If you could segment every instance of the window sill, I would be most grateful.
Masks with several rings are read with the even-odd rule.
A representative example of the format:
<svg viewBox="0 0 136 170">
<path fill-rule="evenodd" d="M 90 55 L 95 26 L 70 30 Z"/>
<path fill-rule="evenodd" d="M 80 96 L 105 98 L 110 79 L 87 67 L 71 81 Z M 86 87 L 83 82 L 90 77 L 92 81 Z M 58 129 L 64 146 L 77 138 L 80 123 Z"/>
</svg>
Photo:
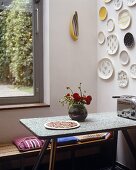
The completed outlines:
<svg viewBox="0 0 136 170">
<path fill-rule="evenodd" d="M 51 106 L 44 103 L 34 103 L 32 104 L 23 104 L 9 105 L 0 105 L 0 110 L 6 110 L 17 109 L 21 109 L 34 108 L 46 107 L 50 107 Z"/>
</svg>

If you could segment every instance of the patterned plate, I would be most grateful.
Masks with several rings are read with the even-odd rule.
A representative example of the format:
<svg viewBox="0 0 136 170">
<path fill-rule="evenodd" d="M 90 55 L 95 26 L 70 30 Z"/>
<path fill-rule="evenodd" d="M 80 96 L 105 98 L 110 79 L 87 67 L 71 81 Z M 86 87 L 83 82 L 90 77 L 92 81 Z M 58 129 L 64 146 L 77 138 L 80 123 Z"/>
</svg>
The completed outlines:
<svg viewBox="0 0 136 170">
<path fill-rule="evenodd" d="M 127 48 L 132 48 L 135 44 L 134 38 L 132 34 L 128 32 L 128 34 L 127 32 L 125 36 L 124 37 L 124 43 Z"/>
<path fill-rule="evenodd" d="M 123 50 L 122 52 L 121 50 L 120 57 L 120 61 L 122 65 L 127 65 L 128 64 L 130 59 L 128 54 L 127 51 Z"/>
<path fill-rule="evenodd" d="M 115 25 L 113 20 L 111 19 L 110 18 L 107 22 L 107 26 L 108 32 L 112 32 L 114 29 Z"/>
<path fill-rule="evenodd" d="M 116 53 L 118 49 L 119 45 L 118 40 L 116 35 L 112 34 L 113 35 L 109 35 L 107 38 L 107 50 L 108 54 L 112 54 L 111 55 Z"/>
<path fill-rule="evenodd" d="M 131 22 L 131 16 L 128 10 L 126 9 L 125 9 L 121 11 L 118 16 L 118 22 L 120 29 L 125 29 L 129 27 Z"/>
<path fill-rule="evenodd" d="M 130 67 L 130 74 L 131 78 L 132 78 L 136 79 L 136 64 L 132 64 Z"/>
<path fill-rule="evenodd" d="M 103 44 L 105 40 L 105 36 L 103 32 L 99 32 L 98 35 L 98 40 L 99 44 Z"/>
<path fill-rule="evenodd" d="M 129 81 L 128 82 L 128 77 L 126 72 L 122 70 L 119 72 L 118 73 L 118 79 L 119 87 L 123 88 L 127 86 Z"/>
<path fill-rule="evenodd" d="M 107 58 L 104 58 L 100 60 L 98 64 L 97 73 L 98 71 L 98 76 L 103 79 L 109 79 L 112 75 L 114 71 L 113 66 L 111 60 Z"/>
<path fill-rule="evenodd" d="M 107 9 L 105 7 L 101 7 L 99 11 L 99 19 L 103 21 L 104 20 L 106 19 L 107 15 Z"/>
<path fill-rule="evenodd" d="M 126 4 L 129 6 L 134 6 L 136 4 L 136 0 L 126 0 Z"/>
<path fill-rule="evenodd" d="M 113 1 L 115 10 L 117 10 L 121 9 L 122 5 L 123 5 L 123 1 L 121 0 L 115 0 Z"/>
</svg>

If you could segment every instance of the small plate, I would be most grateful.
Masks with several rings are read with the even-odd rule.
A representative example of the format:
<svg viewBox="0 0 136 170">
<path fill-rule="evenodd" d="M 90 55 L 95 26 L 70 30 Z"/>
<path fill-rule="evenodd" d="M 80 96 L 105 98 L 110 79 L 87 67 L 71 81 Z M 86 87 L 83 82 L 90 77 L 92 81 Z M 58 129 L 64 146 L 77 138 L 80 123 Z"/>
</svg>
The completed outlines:
<svg viewBox="0 0 136 170">
<path fill-rule="evenodd" d="M 130 67 L 130 74 L 131 78 L 132 78 L 136 79 L 136 64 L 132 64 Z"/>
<path fill-rule="evenodd" d="M 128 33 L 125 34 L 124 39 L 124 43 L 127 48 L 131 48 L 134 47 L 135 43 L 134 38 L 132 34 L 128 32 Z"/>
<path fill-rule="evenodd" d="M 102 0 L 106 3 L 108 3 L 112 1 L 113 0 Z"/>
<path fill-rule="evenodd" d="M 121 9 L 122 5 L 123 5 L 123 1 L 121 0 L 115 0 L 113 1 L 115 10 L 117 10 Z"/>
<path fill-rule="evenodd" d="M 70 120 L 68 121 L 51 121 L 44 124 L 44 126 L 48 129 L 52 129 L 61 130 L 72 129 L 77 128 L 81 125 L 76 121 Z"/>
<path fill-rule="evenodd" d="M 115 25 L 113 20 L 111 19 L 110 18 L 107 22 L 107 28 L 108 32 L 112 32 L 114 29 Z"/>
<path fill-rule="evenodd" d="M 118 16 L 118 22 L 120 29 L 125 29 L 129 27 L 131 22 L 131 16 L 128 10 L 126 9 L 125 9 L 121 11 Z"/>
<path fill-rule="evenodd" d="M 127 86 L 128 84 L 128 77 L 126 72 L 122 70 L 118 72 L 118 79 L 119 87 L 123 88 Z"/>
<path fill-rule="evenodd" d="M 123 50 L 122 52 L 121 50 L 120 57 L 120 61 L 122 65 L 127 65 L 128 64 L 130 59 L 128 54 L 127 51 Z"/>
<path fill-rule="evenodd" d="M 128 6 L 134 6 L 136 4 L 136 0 L 126 0 L 127 7 Z"/>
<path fill-rule="evenodd" d="M 98 42 L 99 44 L 103 44 L 105 41 L 105 36 L 103 32 L 99 32 L 98 35 Z"/>
<path fill-rule="evenodd" d="M 111 54 L 112 55 L 116 53 L 118 49 L 119 45 L 118 40 L 116 35 L 112 34 L 108 36 L 107 39 L 107 50 L 108 54 Z"/>
<path fill-rule="evenodd" d="M 105 7 L 101 7 L 99 11 L 99 19 L 103 21 L 104 20 L 106 19 L 107 15 L 107 9 Z"/>
<path fill-rule="evenodd" d="M 98 71 L 98 76 L 103 79 L 109 79 L 112 75 L 114 71 L 113 66 L 111 60 L 107 58 L 104 58 L 100 60 L 98 64 L 97 73 Z"/>
</svg>

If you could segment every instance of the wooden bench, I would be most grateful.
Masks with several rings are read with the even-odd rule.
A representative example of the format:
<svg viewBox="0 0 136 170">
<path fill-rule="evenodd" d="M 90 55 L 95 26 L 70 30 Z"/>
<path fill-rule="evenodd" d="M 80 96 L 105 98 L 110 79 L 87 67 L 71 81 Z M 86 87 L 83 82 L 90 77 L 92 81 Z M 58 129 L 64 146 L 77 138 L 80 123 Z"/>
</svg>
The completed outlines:
<svg viewBox="0 0 136 170">
<path fill-rule="evenodd" d="M 36 150 L 33 150 L 24 152 L 20 152 L 15 145 L 11 143 L 6 143 L 8 144 L 1 144 L 0 147 L 0 170 L 5 170 L 10 169 L 9 164 L 6 164 L 10 161 L 17 160 L 19 168 L 19 169 L 24 170 L 25 166 L 25 165 L 24 161 L 26 157 L 27 158 L 36 157 L 39 153 L 40 149 Z M 78 150 L 95 146 L 100 146 L 104 144 L 113 142 L 113 137 L 108 139 L 93 140 L 83 141 L 84 142 L 79 141 L 76 143 L 71 144 L 59 145 L 57 147 L 57 153 L 60 153 L 66 151 L 70 151 L 70 155 L 71 159 L 74 159 L 75 155 L 75 152 Z M 47 150 L 47 154 L 45 155 L 49 155 L 50 147 L 50 145 Z"/>
</svg>

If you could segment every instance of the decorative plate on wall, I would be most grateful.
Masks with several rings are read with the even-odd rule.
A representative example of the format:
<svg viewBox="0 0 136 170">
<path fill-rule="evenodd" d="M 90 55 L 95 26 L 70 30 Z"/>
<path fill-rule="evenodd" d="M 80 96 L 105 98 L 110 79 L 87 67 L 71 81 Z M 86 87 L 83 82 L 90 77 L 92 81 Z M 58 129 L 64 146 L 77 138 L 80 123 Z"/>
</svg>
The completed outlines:
<svg viewBox="0 0 136 170">
<path fill-rule="evenodd" d="M 113 1 L 115 10 L 117 10 L 121 9 L 122 5 L 123 5 L 123 1 L 121 0 L 115 0 Z"/>
<path fill-rule="evenodd" d="M 108 3 L 112 1 L 113 0 L 102 0 L 106 3 Z"/>
<path fill-rule="evenodd" d="M 98 40 L 99 44 L 103 44 L 105 40 L 105 36 L 103 32 L 99 32 L 98 35 Z"/>
<path fill-rule="evenodd" d="M 132 48 L 135 44 L 134 38 L 132 34 L 128 32 L 128 33 L 125 34 L 124 39 L 124 43 L 127 48 Z"/>
<path fill-rule="evenodd" d="M 128 84 L 128 77 L 126 72 L 122 70 L 118 72 L 118 79 L 119 87 L 123 87 L 122 88 L 127 86 Z"/>
<path fill-rule="evenodd" d="M 129 27 L 131 22 L 131 16 L 128 10 L 126 9 L 125 9 L 121 11 L 118 16 L 118 22 L 120 29 L 125 29 Z"/>
<path fill-rule="evenodd" d="M 103 79 L 109 79 L 112 75 L 114 71 L 113 66 L 111 60 L 107 58 L 104 58 L 100 60 L 98 64 L 97 73 L 98 71 L 98 76 Z"/>
<path fill-rule="evenodd" d="M 113 35 L 109 35 L 107 38 L 107 50 L 108 54 L 112 54 L 111 55 L 116 53 L 118 49 L 119 45 L 118 40 L 116 35 L 112 34 Z"/>
<path fill-rule="evenodd" d="M 108 32 L 112 32 L 114 29 L 115 25 L 113 20 L 111 19 L 110 18 L 107 22 L 107 28 Z"/>
<path fill-rule="evenodd" d="M 126 0 L 126 4 L 129 6 L 134 6 L 136 4 L 136 0 Z"/>
<path fill-rule="evenodd" d="M 103 21 L 104 20 L 106 19 L 107 15 L 107 9 L 105 7 L 101 7 L 99 11 L 99 19 Z"/>
<path fill-rule="evenodd" d="M 132 78 L 136 79 L 136 64 L 132 64 L 130 67 L 130 74 L 131 78 Z"/>
<path fill-rule="evenodd" d="M 130 59 L 128 54 L 127 51 L 123 50 L 122 52 L 121 50 L 120 57 L 120 61 L 122 65 L 127 65 L 128 64 Z"/>
</svg>

